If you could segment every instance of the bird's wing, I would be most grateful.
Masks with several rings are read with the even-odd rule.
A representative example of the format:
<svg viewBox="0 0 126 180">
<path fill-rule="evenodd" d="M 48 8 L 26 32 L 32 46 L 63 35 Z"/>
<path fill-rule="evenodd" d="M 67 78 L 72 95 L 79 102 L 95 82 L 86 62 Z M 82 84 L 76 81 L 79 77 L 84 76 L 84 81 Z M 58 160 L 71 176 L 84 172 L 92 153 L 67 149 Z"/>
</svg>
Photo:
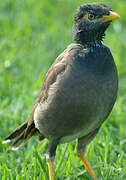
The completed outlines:
<svg viewBox="0 0 126 180">
<path fill-rule="evenodd" d="M 33 119 L 35 110 L 39 102 L 42 102 L 46 100 L 48 96 L 48 91 L 50 86 L 54 83 L 55 83 L 56 80 L 58 75 L 64 71 L 65 71 L 66 65 L 66 63 L 68 59 L 67 56 L 68 58 L 69 53 L 72 49 L 77 48 L 77 45 L 73 44 L 71 44 L 71 46 L 70 44 L 66 50 L 64 50 L 64 52 L 59 55 L 50 68 L 47 73 L 44 80 L 40 94 L 35 103 L 29 117 L 27 121 L 28 126 L 29 128 L 31 124 L 35 122 L 34 121 Z"/>
</svg>

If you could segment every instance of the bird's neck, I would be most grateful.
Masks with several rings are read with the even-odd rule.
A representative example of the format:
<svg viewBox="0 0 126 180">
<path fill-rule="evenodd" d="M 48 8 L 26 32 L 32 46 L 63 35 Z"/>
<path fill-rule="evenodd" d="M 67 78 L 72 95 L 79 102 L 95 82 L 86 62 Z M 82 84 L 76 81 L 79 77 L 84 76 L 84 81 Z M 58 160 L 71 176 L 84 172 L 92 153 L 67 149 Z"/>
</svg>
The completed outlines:
<svg viewBox="0 0 126 180">
<path fill-rule="evenodd" d="M 101 44 L 103 39 L 105 35 L 105 31 L 103 29 L 103 31 L 101 30 L 100 32 L 96 31 L 80 31 L 76 30 L 74 31 L 73 32 L 73 38 L 76 43 L 82 44 L 82 45 L 87 47 L 87 46 L 89 47 L 93 45 L 96 45 Z"/>
<path fill-rule="evenodd" d="M 102 42 L 102 40 L 105 34 L 101 32 L 102 33 L 97 32 L 93 31 L 95 32 L 89 32 L 79 31 L 81 32 L 76 32 L 74 35 L 74 40 L 75 42 L 83 45 L 83 46 L 90 47 L 96 45 L 96 46 L 101 44 Z"/>
</svg>

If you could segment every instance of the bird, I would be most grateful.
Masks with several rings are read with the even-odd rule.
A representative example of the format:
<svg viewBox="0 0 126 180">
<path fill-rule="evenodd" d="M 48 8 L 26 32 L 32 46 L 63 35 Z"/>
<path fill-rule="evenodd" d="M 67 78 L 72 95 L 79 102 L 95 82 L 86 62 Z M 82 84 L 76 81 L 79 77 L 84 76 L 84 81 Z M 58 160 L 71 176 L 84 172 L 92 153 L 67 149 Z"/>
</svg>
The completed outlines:
<svg viewBox="0 0 126 180">
<path fill-rule="evenodd" d="M 107 118 L 112 110 L 117 97 L 118 87 L 118 74 L 115 62 L 110 50 L 107 46 L 102 43 L 105 36 L 105 32 L 113 20 L 120 18 L 119 14 L 115 12 L 108 6 L 102 3 L 89 3 L 80 6 L 75 14 L 72 32 L 74 42 L 67 47 L 55 60 L 48 71 L 43 82 L 39 95 L 35 102 L 31 112 L 27 120 L 2 141 L 5 143 L 12 142 L 12 149 L 17 150 L 22 146 L 26 144 L 32 136 L 37 135 L 39 140 L 48 139 L 49 143 L 46 158 L 49 174 L 49 179 L 54 180 L 55 179 L 53 163 L 56 153 L 56 149 L 58 145 L 77 139 L 77 155 L 83 163 L 93 180 L 97 178 L 87 159 L 84 154 L 87 146 L 95 137 L 103 123 Z"/>
</svg>

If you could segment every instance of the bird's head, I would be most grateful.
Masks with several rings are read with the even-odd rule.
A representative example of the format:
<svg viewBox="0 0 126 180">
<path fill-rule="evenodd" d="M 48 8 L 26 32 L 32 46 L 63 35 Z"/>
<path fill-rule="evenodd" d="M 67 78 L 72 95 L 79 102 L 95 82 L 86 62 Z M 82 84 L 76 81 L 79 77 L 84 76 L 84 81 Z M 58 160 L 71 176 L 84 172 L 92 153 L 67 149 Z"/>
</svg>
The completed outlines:
<svg viewBox="0 0 126 180">
<path fill-rule="evenodd" d="M 105 34 L 105 30 L 107 29 L 110 24 L 112 20 L 115 20 L 119 18 L 120 16 L 116 13 L 112 11 L 110 7 L 104 4 L 98 3 L 90 3 L 79 7 L 75 16 L 73 28 L 73 32 L 74 40 L 77 42 L 84 44 L 92 42 L 101 41 L 103 38 Z"/>
</svg>

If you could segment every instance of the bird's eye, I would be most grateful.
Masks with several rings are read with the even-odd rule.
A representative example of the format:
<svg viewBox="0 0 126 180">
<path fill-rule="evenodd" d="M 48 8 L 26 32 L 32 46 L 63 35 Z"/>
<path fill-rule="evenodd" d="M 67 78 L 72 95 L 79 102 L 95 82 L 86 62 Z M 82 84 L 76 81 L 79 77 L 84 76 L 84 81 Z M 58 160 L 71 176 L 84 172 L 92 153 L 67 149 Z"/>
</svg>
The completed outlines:
<svg viewBox="0 0 126 180">
<path fill-rule="evenodd" d="M 88 16 L 89 21 L 90 20 L 94 20 L 95 19 L 95 15 L 93 13 L 89 13 Z"/>
</svg>

